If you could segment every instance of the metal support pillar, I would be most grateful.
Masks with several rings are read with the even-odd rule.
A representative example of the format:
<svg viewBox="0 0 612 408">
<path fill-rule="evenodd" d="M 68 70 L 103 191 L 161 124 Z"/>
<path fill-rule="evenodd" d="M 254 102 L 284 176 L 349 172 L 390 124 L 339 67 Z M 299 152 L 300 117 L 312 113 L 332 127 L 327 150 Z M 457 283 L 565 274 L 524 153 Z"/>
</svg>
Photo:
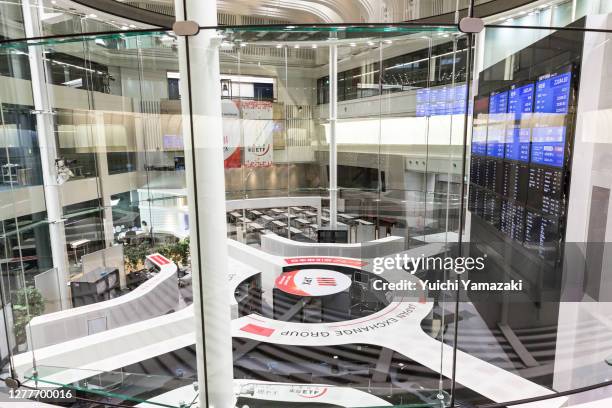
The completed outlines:
<svg viewBox="0 0 612 408">
<path fill-rule="evenodd" d="M 337 105 L 338 101 L 337 94 L 337 45 L 333 44 L 329 46 L 329 123 L 330 129 L 329 152 L 329 189 L 330 211 L 330 225 L 331 229 L 337 229 L 337 212 L 338 198 L 337 175 L 337 142 L 336 137 Z"/>
<path fill-rule="evenodd" d="M 68 292 L 69 267 L 60 187 L 57 182 L 57 176 L 55 161 L 58 156 L 54 128 L 52 107 L 46 87 L 46 73 L 42 46 L 29 46 L 29 60 L 34 108 L 36 112 L 37 130 L 41 159 L 47 216 L 49 227 L 53 265 L 57 269 L 60 292 L 60 302 L 62 309 L 70 308 Z M 26 37 L 33 38 L 41 36 L 40 23 L 40 5 L 34 5 L 28 0 L 22 0 L 22 5 L 25 33 Z"/>
<path fill-rule="evenodd" d="M 234 406 L 232 345 L 228 266 L 227 231 L 225 212 L 225 191 L 219 50 L 220 41 L 214 29 L 199 31 L 197 26 L 217 26 L 217 8 L 215 0 L 175 0 L 177 21 L 173 30 L 179 35 L 179 59 L 181 100 L 190 225 L 191 264 L 193 277 L 193 303 L 196 326 L 196 344 L 200 406 L 208 408 L 225 408 Z"/>
</svg>

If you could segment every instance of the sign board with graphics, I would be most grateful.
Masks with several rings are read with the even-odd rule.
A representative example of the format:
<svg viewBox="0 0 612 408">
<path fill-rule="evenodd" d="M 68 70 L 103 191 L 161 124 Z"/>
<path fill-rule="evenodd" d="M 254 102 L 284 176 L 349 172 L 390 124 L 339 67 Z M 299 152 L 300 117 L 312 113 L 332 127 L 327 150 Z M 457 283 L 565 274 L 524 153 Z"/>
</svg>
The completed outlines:
<svg viewBox="0 0 612 408">
<path fill-rule="evenodd" d="M 227 168 L 240 168 L 241 164 L 241 154 L 240 147 L 241 143 L 240 124 L 240 113 L 236 102 L 225 99 L 222 102 L 222 115 L 223 137 L 224 167 Z"/>
<path fill-rule="evenodd" d="M 266 101 L 242 100 L 239 104 L 242 114 L 242 127 L 244 138 L 245 153 L 244 160 L 245 167 L 268 167 L 272 165 L 273 159 L 273 137 L 274 127 L 272 102 Z"/>
<path fill-rule="evenodd" d="M 273 104 L 269 101 L 243 100 L 230 100 L 226 99 L 222 102 L 224 149 L 225 168 L 238 168 L 242 165 L 241 160 L 241 148 L 244 148 L 244 166 L 252 168 L 271 166 L 273 161 L 273 136 L 275 125 L 273 118 Z"/>
<path fill-rule="evenodd" d="M 324 269 L 305 269 L 303 270 L 295 270 L 281 274 L 275 281 L 275 287 L 286 293 L 299 296 L 310 296 L 317 297 L 326 296 L 342 292 L 349 288 L 352 282 L 350 278 L 346 275 L 336 271 Z"/>
</svg>

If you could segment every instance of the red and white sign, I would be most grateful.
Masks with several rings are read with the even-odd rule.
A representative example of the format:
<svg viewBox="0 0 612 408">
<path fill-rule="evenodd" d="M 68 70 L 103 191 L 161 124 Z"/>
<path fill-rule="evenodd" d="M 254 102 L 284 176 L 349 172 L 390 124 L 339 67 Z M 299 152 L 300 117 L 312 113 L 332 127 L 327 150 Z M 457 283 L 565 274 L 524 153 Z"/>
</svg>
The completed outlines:
<svg viewBox="0 0 612 408">
<path fill-rule="evenodd" d="M 224 159 L 225 168 L 237 168 L 241 167 L 243 159 L 245 167 L 270 167 L 273 163 L 273 136 L 275 125 L 273 118 L 273 104 L 269 101 L 241 100 L 232 100 L 224 99 L 222 103 L 223 125 Z M 241 150 L 244 150 L 244 158 L 241 157 Z"/>
<path fill-rule="evenodd" d="M 275 280 L 275 287 L 286 293 L 299 296 L 315 296 L 315 297 L 332 295 L 346 290 L 351 286 L 352 280 L 346 275 L 336 271 L 324 269 L 306 269 L 302 270 L 297 270 L 283 273 Z"/>
<path fill-rule="evenodd" d="M 367 265 L 367 262 L 362 261 L 357 259 L 346 258 L 330 257 L 320 257 L 316 256 L 314 257 L 301 257 L 285 258 L 285 262 L 290 265 L 311 264 L 323 264 L 338 265 L 354 267 L 359 268 Z"/>
<path fill-rule="evenodd" d="M 147 256 L 147 259 L 157 266 L 160 267 L 171 263 L 172 262 L 162 255 L 158 253 L 156 253 L 151 255 Z"/>
<path fill-rule="evenodd" d="M 267 167 L 272 166 L 273 160 L 273 135 L 275 124 L 273 120 L 273 106 L 271 101 L 242 100 L 238 102 L 242 112 L 242 124 L 244 139 L 244 166 L 253 168 L 260 167 Z"/>
<path fill-rule="evenodd" d="M 222 121 L 223 129 L 224 168 L 240 168 L 241 164 L 241 153 L 240 146 L 241 142 L 240 127 L 240 112 L 236 102 L 229 100 L 222 100 L 222 111 L 223 119 Z"/>
<path fill-rule="evenodd" d="M 275 329 L 273 329 L 253 324 L 248 324 L 243 327 L 240 330 L 245 332 L 267 337 L 271 336 L 274 333 Z"/>
</svg>

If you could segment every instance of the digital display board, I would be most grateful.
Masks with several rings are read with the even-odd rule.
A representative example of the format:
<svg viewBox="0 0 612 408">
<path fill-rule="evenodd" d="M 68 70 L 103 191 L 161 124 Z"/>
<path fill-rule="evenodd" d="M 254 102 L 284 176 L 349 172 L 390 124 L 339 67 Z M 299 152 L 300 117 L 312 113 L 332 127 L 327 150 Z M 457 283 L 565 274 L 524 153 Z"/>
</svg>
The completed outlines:
<svg viewBox="0 0 612 408">
<path fill-rule="evenodd" d="M 557 244 L 559 237 L 559 222 L 557 218 L 544 216 L 535 212 L 527 210 L 525 218 L 525 232 L 524 245 L 526 248 L 535 250 L 542 259 L 555 260 L 557 256 Z"/>
<path fill-rule="evenodd" d="M 487 128 L 483 126 L 473 127 L 472 136 L 472 141 L 471 150 L 473 154 L 484 156 L 486 155 L 487 147 Z"/>
<path fill-rule="evenodd" d="M 506 128 L 505 149 L 505 159 L 514 160 L 526 163 L 529 162 L 530 146 L 530 139 L 531 129 L 514 126 Z"/>
<path fill-rule="evenodd" d="M 452 86 L 444 86 L 433 88 L 421 88 L 417 90 L 416 97 L 416 117 L 462 114 L 466 113 L 466 106 L 467 86 L 464 84 Z"/>
<path fill-rule="evenodd" d="M 485 166 L 486 164 L 485 159 L 479 156 L 472 156 L 470 163 L 470 182 L 480 186 L 485 186 Z"/>
<path fill-rule="evenodd" d="M 492 93 L 490 98 L 489 111 L 490 114 L 504 114 L 507 112 L 508 102 L 508 91 L 497 93 Z"/>
<path fill-rule="evenodd" d="M 556 126 L 554 127 L 537 127 L 532 129 L 531 152 L 531 163 L 558 167 L 562 167 L 564 163 L 565 137 L 565 126 Z"/>
<path fill-rule="evenodd" d="M 561 74 L 542 77 L 537 83 L 536 86 L 535 107 L 534 111 L 541 113 L 567 113 L 568 109 L 570 90 L 571 76 L 571 72 Z"/>
<path fill-rule="evenodd" d="M 429 116 L 429 94 L 430 88 L 421 88 L 417 90 L 416 99 L 416 116 L 420 117 Z"/>
<path fill-rule="evenodd" d="M 519 87 L 514 86 L 510 88 L 508 99 L 508 113 L 515 113 L 515 117 L 519 117 L 523 113 L 528 113 L 533 111 L 533 106 L 534 84 L 529 84 Z"/>
<path fill-rule="evenodd" d="M 519 203 L 523 204 L 527 201 L 527 196 L 529 176 L 529 167 L 527 164 L 511 162 L 505 162 L 503 171 L 504 173 L 502 195 Z"/>
<path fill-rule="evenodd" d="M 487 136 L 486 149 L 486 155 L 489 157 L 504 158 L 505 142 L 505 130 L 503 126 L 492 126 L 488 128 Z"/>
<path fill-rule="evenodd" d="M 572 72 L 550 74 L 524 80 L 519 83 L 478 96 L 475 100 L 475 106 L 479 106 L 478 113 L 483 115 L 474 117 L 472 141 L 472 158 L 470 170 L 470 193 L 468 199 L 468 207 L 478 218 L 494 227 L 510 239 L 516 241 L 546 260 L 554 260 L 557 254 L 565 212 L 565 166 L 568 134 L 566 115 L 570 109 Z"/>
<path fill-rule="evenodd" d="M 522 242 L 524 238 L 525 215 L 526 211 L 525 207 L 508 200 L 502 200 L 501 213 L 500 230 L 509 237 L 517 241 Z"/>
</svg>

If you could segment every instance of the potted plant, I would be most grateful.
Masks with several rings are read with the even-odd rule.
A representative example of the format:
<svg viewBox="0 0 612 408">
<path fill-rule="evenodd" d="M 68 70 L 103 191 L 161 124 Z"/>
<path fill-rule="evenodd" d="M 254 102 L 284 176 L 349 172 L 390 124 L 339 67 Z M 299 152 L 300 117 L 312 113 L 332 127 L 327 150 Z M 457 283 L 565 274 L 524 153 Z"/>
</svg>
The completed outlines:
<svg viewBox="0 0 612 408">
<path fill-rule="evenodd" d="M 27 340 L 26 331 L 26 327 L 32 318 L 40 315 L 44 312 L 45 302 L 41 293 L 34 287 L 26 287 L 15 292 L 13 306 L 14 322 L 14 326 L 16 341 L 19 346 L 25 344 Z"/>
</svg>

